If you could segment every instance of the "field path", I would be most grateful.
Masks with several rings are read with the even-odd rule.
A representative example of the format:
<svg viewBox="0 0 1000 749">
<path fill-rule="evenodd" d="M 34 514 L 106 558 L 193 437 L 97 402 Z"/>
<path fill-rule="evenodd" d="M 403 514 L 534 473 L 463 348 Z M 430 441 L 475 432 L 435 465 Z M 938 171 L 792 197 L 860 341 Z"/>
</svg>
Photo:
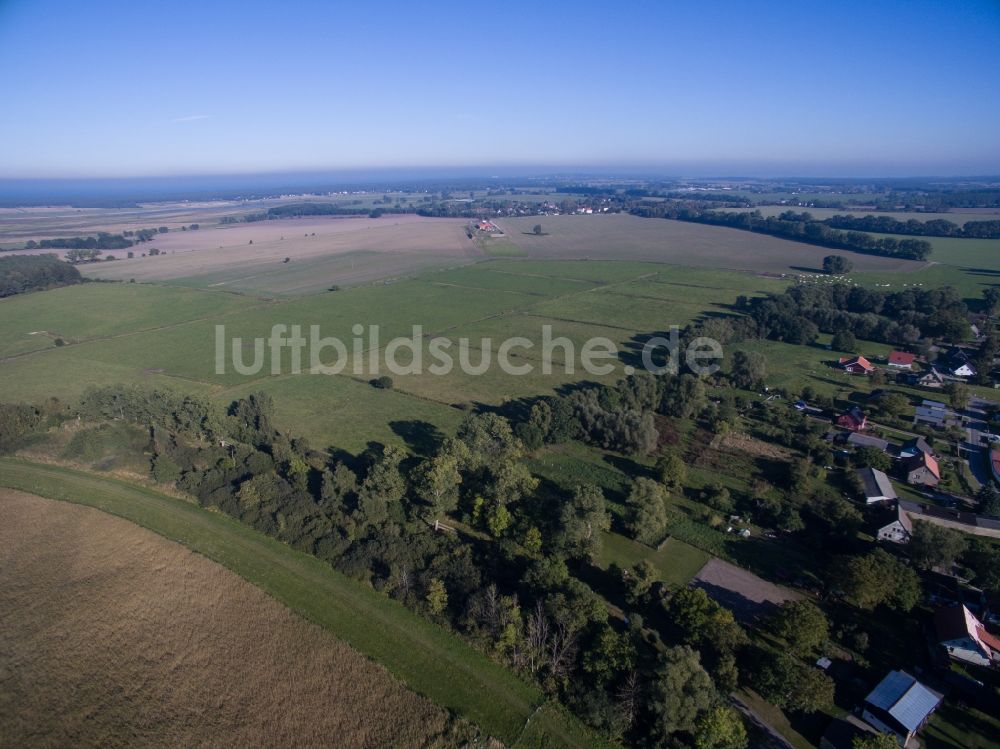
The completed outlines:
<svg viewBox="0 0 1000 749">
<path fill-rule="evenodd" d="M 0 486 L 94 507 L 139 524 L 221 564 L 268 592 L 294 611 L 325 628 L 387 668 L 413 690 L 470 721 L 510 745 L 519 739 L 528 719 L 544 699 L 540 691 L 466 645 L 458 637 L 416 615 L 398 603 L 346 577 L 311 555 L 301 553 L 228 517 L 136 485 L 67 468 L 0 458 Z M 549 745 L 589 747 L 602 745 L 600 740 L 579 723 L 553 711 L 542 711 L 532 722 L 534 732 L 543 734 Z"/>
</svg>

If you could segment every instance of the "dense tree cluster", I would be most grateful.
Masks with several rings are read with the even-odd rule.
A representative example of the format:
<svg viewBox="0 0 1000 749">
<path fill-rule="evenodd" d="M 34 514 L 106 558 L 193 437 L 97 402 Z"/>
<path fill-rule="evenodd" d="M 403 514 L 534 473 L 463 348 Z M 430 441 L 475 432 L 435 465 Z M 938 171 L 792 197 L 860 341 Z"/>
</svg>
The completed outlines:
<svg viewBox="0 0 1000 749">
<path fill-rule="evenodd" d="M 0 256 L 0 298 L 27 292 L 46 289 L 79 283 L 83 280 L 78 270 L 70 264 L 62 261 L 54 254 L 44 255 L 12 255 Z"/>
<path fill-rule="evenodd" d="M 817 285 L 802 284 L 789 288 L 786 292 L 751 299 L 741 298 L 737 306 L 755 320 L 759 337 L 799 344 L 813 343 L 821 331 L 835 334 L 848 331 L 857 338 L 896 344 L 910 344 L 922 337 L 938 337 L 953 341 L 963 341 L 969 334 L 968 309 L 955 289 L 948 287 L 933 289 L 909 289 L 891 293 L 843 284 Z"/>
</svg>

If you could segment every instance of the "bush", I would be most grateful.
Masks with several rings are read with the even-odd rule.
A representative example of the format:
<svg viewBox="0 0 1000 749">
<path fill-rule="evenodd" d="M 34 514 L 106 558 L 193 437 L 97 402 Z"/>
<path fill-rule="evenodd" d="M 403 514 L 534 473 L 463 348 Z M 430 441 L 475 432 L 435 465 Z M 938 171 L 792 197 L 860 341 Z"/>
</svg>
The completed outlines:
<svg viewBox="0 0 1000 749">
<path fill-rule="evenodd" d="M 155 480 L 159 483 L 174 483 L 181 477 L 181 469 L 174 460 L 165 454 L 158 454 L 152 459 L 151 468 L 151 472 Z"/>
<path fill-rule="evenodd" d="M 391 377 L 385 375 L 372 379 L 370 382 L 373 387 L 380 389 L 391 389 L 394 387 L 394 383 Z"/>
</svg>

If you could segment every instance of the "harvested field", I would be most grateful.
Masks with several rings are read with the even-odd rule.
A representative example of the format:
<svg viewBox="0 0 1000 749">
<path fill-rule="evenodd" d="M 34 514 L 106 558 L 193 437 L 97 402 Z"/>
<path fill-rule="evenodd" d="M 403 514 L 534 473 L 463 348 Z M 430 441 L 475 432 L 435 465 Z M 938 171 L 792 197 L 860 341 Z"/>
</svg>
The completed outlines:
<svg viewBox="0 0 1000 749">
<path fill-rule="evenodd" d="M 735 617 L 742 622 L 751 622 L 787 601 L 800 599 L 802 595 L 769 582 L 751 572 L 714 557 L 706 563 L 694 578 L 692 585 L 704 589 L 715 601 L 732 610 Z"/>
<path fill-rule="evenodd" d="M 832 253 L 830 249 L 734 229 L 661 219 L 649 219 L 620 214 L 599 215 L 595 214 L 516 218 L 497 220 L 511 241 L 524 249 L 530 258 L 639 260 L 762 272 L 792 273 L 806 269 L 821 269 L 823 257 Z M 925 267 L 926 263 L 837 251 L 851 260 L 856 271 L 916 271 Z M 530 232 L 535 223 L 542 223 L 545 234 L 537 237 Z"/>
<path fill-rule="evenodd" d="M 93 509 L 4 489 L 0 493 L 0 654 L 0 733 L 6 746 L 190 746 L 335 745 L 343 747 L 438 746 L 457 743 L 461 737 L 444 711 L 404 687 L 380 667 L 318 627 L 295 615 L 261 590 L 213 562 L 134 524 Z"/>
<path fill-rule="evenodd" d="M 410 214 L 380 218 L 291 218 L 165 234 L 131 249 L 138 257 L 126 259 L 126 250 L 111 251 L 118 259 L 115 263 L 102 262 L 79 266 L 88 277 L 113 280 L 168 281 L 186 285 L 277 295 L 309 293 L 323 290 L 332 285 L 347 285 L 412 274 L 418 271 L 468 263 L 480 255 L 478 247 L 465 236 L 463 220 L 422 218 Z M 155 247 L 162 254 L 152 257 L 140 255 Z"/>
</svg>

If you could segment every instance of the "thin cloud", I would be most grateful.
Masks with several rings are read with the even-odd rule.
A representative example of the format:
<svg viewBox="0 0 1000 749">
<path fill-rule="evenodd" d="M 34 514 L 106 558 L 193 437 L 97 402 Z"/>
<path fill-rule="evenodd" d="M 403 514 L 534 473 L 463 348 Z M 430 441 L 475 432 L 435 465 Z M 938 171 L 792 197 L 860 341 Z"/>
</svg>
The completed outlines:
<svg viewBox="0 0 1000 749">
<path fill-rule="evenodd" d="M 200 115 L 192 115 L 174 118 L 170 121 L 173 123 L 183 123 L 190 122 L 207 119 L 211 118 L 213 115 L 198 114 Z"/>
</svg>

